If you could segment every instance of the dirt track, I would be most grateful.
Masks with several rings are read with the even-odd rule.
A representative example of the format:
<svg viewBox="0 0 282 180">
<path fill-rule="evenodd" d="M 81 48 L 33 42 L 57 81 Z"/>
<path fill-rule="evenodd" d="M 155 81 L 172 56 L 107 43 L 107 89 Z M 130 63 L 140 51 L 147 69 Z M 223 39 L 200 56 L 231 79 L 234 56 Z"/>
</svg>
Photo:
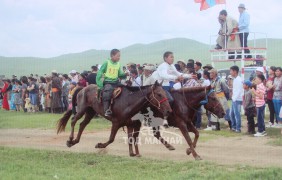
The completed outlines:
<svg viewBox="0 0 282 180">
<path fill-rule="evenodd" d="M 89 132 L 85 132 L 83 135 L 80 143 L 70 148 L 66 147 L 66 140 L 68 139 L 69 133 L 64 133 L 56 135 L 55 130 L 25 129 L 1 129 L 0 134 L 0 146 L 18 147 L 22 147 L 40 149 L 45 149 L 76 152 L 87 152 L 107 154 L 123 156 L 128 156 L 128 147 L 125 143 L 124 137 L 127 135 L 121 130 L 117 134 L 115 142 L 107 147 L 106 149 L 94 149 L 95 145 L 99 142 L 106 142 L 109 135 L 109 130 Z M 199 141 L 196 150 L 197 152 L 204 160 L 221 164 L 235 164 L 257 166 L 261 167 L 270 166 L 277 166 L 282 167 L 282 147 L 278 147 L 267 145 L 268 137 L 257 138 L 246 136 L 240 137 L 220 137 L 204 142 Z M 148 144 L 149 141 L 145 144 L 145 139 L 149 140 L 153 139 L 150 135 L 144 133 L 141 136 L 141 144 L 139 148 L 140 152 L 143 157 L 157 159 L 164 159 L 178 161 L 192 161 L 194 160 L 192 156 L 187 156 L 186 151 L 187 145 L 183 138 L 182 140 L 182 144 L 171 144 L 177 149 L 173 151 L 168 151 L 162 144 Z M 178 130 L 170 128 L 168 131 L 172 133 L 180 134 Z M 165 135 L 168 137 L 179 137 L 176 135 Z M 206 133 L 205 136 L 209 136 Z"/>
</svg>

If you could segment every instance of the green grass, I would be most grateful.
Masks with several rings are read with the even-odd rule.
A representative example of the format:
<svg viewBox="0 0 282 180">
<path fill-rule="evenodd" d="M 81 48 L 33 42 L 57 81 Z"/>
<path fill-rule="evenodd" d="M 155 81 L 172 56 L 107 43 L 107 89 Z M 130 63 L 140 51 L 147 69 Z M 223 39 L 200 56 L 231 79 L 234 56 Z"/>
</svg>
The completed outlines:
<svg viewBox="0 0 282 180">
<path fill-rule="evenodd" d="M 16 128 L 20 129 L 29 128 L 50 129 L 55 129 L 56 127 L 57 121 L 64 115 L 62 114 L 38 113 L 26 113 L 22 112 L 8 111 L 0 110 L 0 129 L 5 129 Z M 94 129 L 98 130 L 103 129 L 107 129 L 111 127 L 111 122 L 103 118 L 93 118 L 86 128 L 86 130 L 92 130 Z M 70 128 L 70 124 L 71 120 L 70 119 L 67 125 L 67 132 Z M 78 122 L 76 126 L 76 130 L 79 126 L 79 124 L 83 119 L 82 117 Z"/>
<path fill-rule="evenodd" d="M 225 180 L 228 178 L 229 180 L 246 179 L 279 179 L 282 175 L 282 169 L 277 167 L 261 168 L 257 168 L 246 166 L 233 165 L 233 166 L 224 165 L 224 166 L 214 164 L 203 161 L 198 162 L 194 161 L 186 162 L 180 162 L 152 160 L 141 158 L 134 158 L 95 154 L 62 152 L 12 148 L 0 147 L 0 157 L 1 161 L 0 166 L 0 175 L 1 179 L 26 179 L 30 180 L 35 179 L 88 179 L 214 179 Z"/>
<path fill-rule="evenodd" d="M 272 138 L 268 143 L 268 144 L 276 146 L 282 146 L 282 140 L 281 129 L 271 128 L 267 128 L 266 131 L 267 132 L 267 136 L 271 137 Z"/>
</svg>

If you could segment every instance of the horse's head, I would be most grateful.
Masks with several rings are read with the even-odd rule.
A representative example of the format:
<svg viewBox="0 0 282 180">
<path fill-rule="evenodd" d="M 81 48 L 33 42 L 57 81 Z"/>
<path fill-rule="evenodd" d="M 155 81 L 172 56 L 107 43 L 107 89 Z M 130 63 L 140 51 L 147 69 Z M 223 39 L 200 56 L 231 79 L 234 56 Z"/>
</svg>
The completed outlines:
<svg viewBox="0 0 282 180">
<path fill-rule="evenodd" d="M 153 90 L 148 94 L 148 98 L 151 104 L 156 107 L 162 112 L 164 116 L 165 116 L 169 115 L 167 114 L 173 111 L 172 110 L 167 98 L 165 90 L 163 89 L 161 84 L 160 84 L 156 81 L 154 85 L 151 86 L 151 90 Z"/>
<path fill-rule="evenodd" d="M 219 100 L 216 96 L 216 94 L 213 89 L 212 91 L 211 86 L 207 87 L 206 92 L 206 99 L 203 101 L 201 101 L 202 105 L 204 105 L 205 109 L 206 109 L 211 112 L 215 114 L 218 118 L 223 118 L 225 116 L 225 112 Z"/>
</svg>

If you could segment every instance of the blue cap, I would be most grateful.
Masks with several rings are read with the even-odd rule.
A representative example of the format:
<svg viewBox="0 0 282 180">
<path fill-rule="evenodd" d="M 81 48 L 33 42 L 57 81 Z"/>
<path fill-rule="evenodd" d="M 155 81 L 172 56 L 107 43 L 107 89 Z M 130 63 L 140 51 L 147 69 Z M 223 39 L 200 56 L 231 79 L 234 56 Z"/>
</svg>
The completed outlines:
<svg viewBox="0 0 282 180">
<path fill-rule="evenodd" d="M 253 86 L 252 85 L 251 81 L 247 80 L 245 80 L 244 83 L 246 85 L 249 87 Z"/>
<path fill-rule="evenodd" d="M 76 86 L 78 84 L 74 81 L 73 81 L 70 83 Z"/>
</svg>

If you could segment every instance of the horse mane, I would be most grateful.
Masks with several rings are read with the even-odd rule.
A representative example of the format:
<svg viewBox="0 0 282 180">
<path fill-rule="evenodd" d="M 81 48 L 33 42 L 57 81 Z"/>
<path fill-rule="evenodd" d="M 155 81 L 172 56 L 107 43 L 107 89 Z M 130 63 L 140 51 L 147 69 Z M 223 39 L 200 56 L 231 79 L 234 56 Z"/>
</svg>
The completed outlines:
<svg viewBox="0 0 282 180">
<path fill-rule="evenodd" d="M 123 86 L 119 86 L 122 87 L 132 92 L 136 92 L 141 90 L 140 89 L 142 90 L 147 89 L 147 88 L 153 86 L 151 85 L 143 86 L 137 87 L 139 86 L 135 87 L 122 85 Z"/>
<path fill-rule="evenodd" d="M 206 89 L 206 90 L 210 90 L 212 88 L 209 86 L 203 86 L 205 87 L 201 86 L 203 87 L 185 87 L 177 90 L 173 90 L 173 91 L 178 92 L 184 93 L 182 92 L 187 93 L 193 93 L 202 91 Z"/>
</svg>

